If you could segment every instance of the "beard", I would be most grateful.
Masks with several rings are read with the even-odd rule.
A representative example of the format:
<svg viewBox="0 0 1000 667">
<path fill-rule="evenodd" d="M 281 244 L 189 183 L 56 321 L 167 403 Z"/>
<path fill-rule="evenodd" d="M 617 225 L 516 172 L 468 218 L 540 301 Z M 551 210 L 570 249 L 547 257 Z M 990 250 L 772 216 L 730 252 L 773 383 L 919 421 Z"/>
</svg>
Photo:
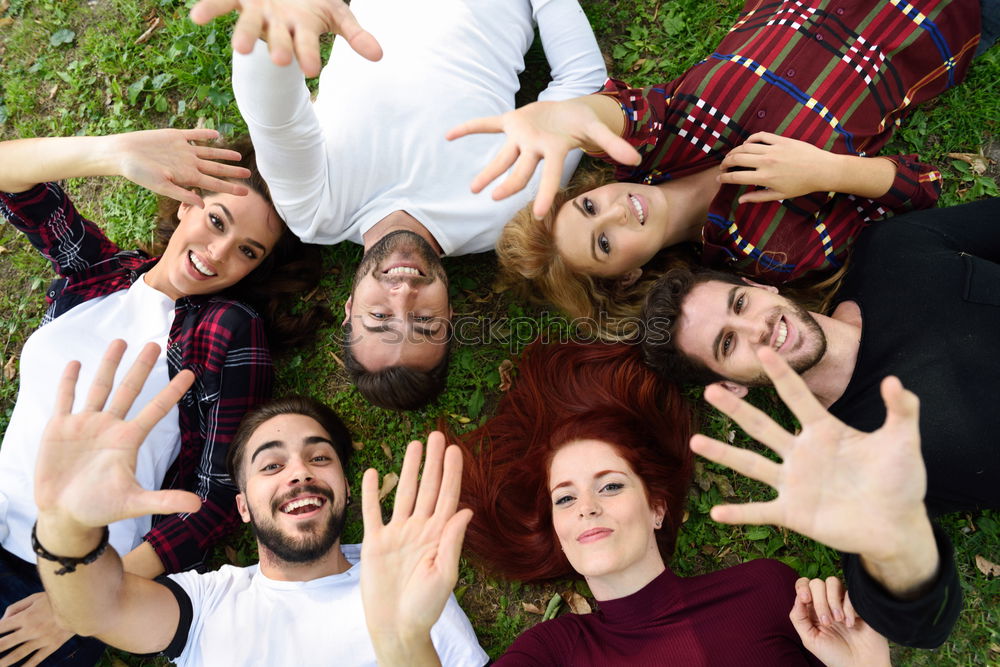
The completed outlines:
<svg viewBox="0 0 1000 667">
<path fill-rule="evenodd" d="M 327 504 L 330 508 L 330 517 L 325 521 L 320 517 L 299 526 L 297 535 L 290 535 L 282 531 L 273 519 L 258 518 L 248 506 L 250 524 L 260 546 L 268 550 L 278 559 L 287 563 L 307 563 L 318 560 L 327 555 L 340 538 L 345 522 L 345 506 L 336 507 L 333 494 L 329 489 L 314 485 L 304 485 L 294 490 L 295 496 L 305 493 L 318 495 L 327 499 Z M 280 512 L 278 508 L 293 496 L 272 502 L 271 517 Z"/>
<path fill-rule="evenodd" d="M 366 275 L 371 274 L 376 280 L 385 281 L 390 279 L 378 271 L 380 265 L 395 252 L 399 252 L 405 256 L 415 256 L 427 269 L 427 275 L 418 277 L 409 275 L 406 279 L 416 284 L 430 284 L 436 279 L 442 280 L 447 285 L 447 276 L 440 258 L 432 246 L 422 236 L 407 230 L 397 230 L 384 236 L 365 252 L 354 276 L 355 285 Z"/>
<path fill-rule="evenodd" d="M 776 308 L 768 322 L 770 330 L 777 325 L 778 320 L 783 314 L 788 322 L 794 320 L 799 330 L 799 339 L 796 345 L 785 359 L 791 368 L 800 375 L 817 365 L 825 354 L 827 347 L 827 340 L 821 326 L 809 312 L 799 304 L 789 301 L 789 307 L 785 309 Z M 771 379 L 763 371 L 747 385 L 749 386 L 773 386 Z"/>
</svg>

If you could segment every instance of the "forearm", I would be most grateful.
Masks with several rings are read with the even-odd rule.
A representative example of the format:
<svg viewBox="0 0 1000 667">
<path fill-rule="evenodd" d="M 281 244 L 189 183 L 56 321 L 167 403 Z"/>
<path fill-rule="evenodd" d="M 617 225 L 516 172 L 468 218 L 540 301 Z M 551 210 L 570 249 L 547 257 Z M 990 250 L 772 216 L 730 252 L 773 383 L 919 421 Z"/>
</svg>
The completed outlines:
<svg viewBox="0 0 1000 667">
<path fill-rule="evenodd" d="M 122 564 L 125 571 L 149 579 L 154 579 L 165 572 L 164 565 L 155 550 L 149 542 L 143 541 L 142 543 L 122 558 Z"/>
<path fill-rule="evenodd" d="M 20 139 L 0 143 L 0 192 L 24 192 L 38 183 L 78 177 L 120 175 L 120 164 L 116 147 L 116 135 L 85 137 L 55 137 Z"/>
<path fill-rule="evenodd" d="M 378 666 L 383 667 L 441 667 L 440 659 L 432 642 L 429 632 L 425 631 L 416 633 L 374 632 L 369 631 L 375 650 Z"/>
<path fill-rule="evenodd" d="M 79 565 L 74 572 L 58 575 L 54 573 L 62 567 L 59 563 L 42 558 L 38 559 L 38 570 L 53 607 L 67 628 L 80 635 L 91 636 L 104 633 L 121 607 L 122 586 L 125 575 L 121 559 L 113 547 L 108 546 L 98 560 L 88 565 Z M 100 542 L 104 529 L 81 526 L 73 521 L 40 512 L 35 533 L 39 542 L 49 553 L 65 557 L 83 557 L 90 553 Z"/>
<path fill-rule="evenodd" d="M 555 0 L 544 5 L 537 13 L 536 18 L 544 52 L 551 69 L 552 82 L 538 97 L 538 101 L 557 101 L 592 93 L 600 89 L 607 77 L 605 64 L 588 19 L 576 0 Z"/>
<path fill-rule="evenodd" d="M 896 174 L 896 165 L 889 159 L 878 157 L 870 158 L 836 154 L 831 154 L 831 164 L 818 191 L 828 191 L 854 195 L 871 199 L 876 199 L 885 195 L 893 184 Z"/>
</svg>

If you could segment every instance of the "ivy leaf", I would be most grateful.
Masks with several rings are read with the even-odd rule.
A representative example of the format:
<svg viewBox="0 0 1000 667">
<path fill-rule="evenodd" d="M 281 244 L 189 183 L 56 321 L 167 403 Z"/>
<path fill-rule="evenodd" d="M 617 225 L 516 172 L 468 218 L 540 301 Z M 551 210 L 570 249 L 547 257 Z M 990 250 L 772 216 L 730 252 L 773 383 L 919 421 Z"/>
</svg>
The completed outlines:
<svg viewBox="0 0 1000 667">
<path fill-rule="evenodd" d="M 73 42 L 75 38 L 76 34 L 74 31 L 64 28 L 57 31 L 50 36 L 49 42 L 51 46 L 56 47 Z"/>
</svg>

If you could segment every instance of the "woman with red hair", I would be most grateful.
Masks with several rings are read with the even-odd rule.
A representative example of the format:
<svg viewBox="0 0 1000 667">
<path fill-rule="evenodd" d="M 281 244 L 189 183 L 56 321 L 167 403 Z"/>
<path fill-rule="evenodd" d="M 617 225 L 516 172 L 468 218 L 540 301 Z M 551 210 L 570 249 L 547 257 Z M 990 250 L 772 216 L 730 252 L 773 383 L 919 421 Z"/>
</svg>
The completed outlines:
<svg viewBox="0 0 1000 667">
<path fill-rule="evenodd" d="M 377 525 L 375 485 L 365 492 L 365 568 L 371 584 L 362 583 L 363 599 L 380 664 L 434 664 L 433 648 L 413 628 L 420 624 L 406 610 L 417 610 L 430 620 L 438 601 L 430 591 L 437 585 L 445 600 L 457 577 L 458 545 L 466 522 L 466 547 L 492 572 L 511 579 L 533 581 L 584 576 L 599 606 L 596 614 L 568 614 L 528 629 L 496 663 L 500 665 L 575 665 L 669 664 L 690 665 L 889 665 L 888 643 L 853 613 L 839 580 L 799 580 L 791 567 L 763 558 L 699 577 L 679 578 L 666 565 L 675 543 L 691 478 L 690 411 L 676 387 L 661 380 L 643 364 L 635 346 L 568 344 L 531 346 L 519 364 L 517 381 L 500 403 L 496 417 L 463 438 L 462 504 L 471 509 L 439 511 L 457 500 L 456 485 L 443 482 L 433 517 L 418 509 L 431 505 L 419 498 L 411 517 L 406 500 L 398 500 L 389 526 Z M 424 478 L 438 480 L 442 473 L 424 470 Z"/>
</svg>

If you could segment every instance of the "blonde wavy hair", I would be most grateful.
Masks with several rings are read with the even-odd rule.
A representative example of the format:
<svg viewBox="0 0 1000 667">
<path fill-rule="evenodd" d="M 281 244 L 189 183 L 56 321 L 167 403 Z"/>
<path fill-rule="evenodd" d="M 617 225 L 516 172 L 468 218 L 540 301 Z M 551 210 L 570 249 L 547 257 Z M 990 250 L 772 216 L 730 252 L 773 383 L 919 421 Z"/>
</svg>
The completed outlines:
<svg viewBox="0 0 1000 667">
<path fill-rule="evenodd" d="M 608 169 L 592 169 L 577 173 L 567 188 L 558 193 L 548 213 L 541 219 L 534 218 L 531 203 L 523 209 L 504 227 L 496 247 L 500 268 L 497 284 L 498 290 L 512 290 L 517 298 L 535 303 L 551 304 L 576 321 L 577 327 L 603 341 L 620 342 L 632 340 L 638 335 L 640 318 L 645 295 L 659 276 L 675 266 L 697 264 L 697 256 L 689 243 L 662 251 L 644 267 L 639 279 L 627 286 L 615 279 L 590 276 L 572 270 L 558 253 L 553 232 L 556 215 L 565 203 L 584 193 L 615 181 Z"/>
</svg>

